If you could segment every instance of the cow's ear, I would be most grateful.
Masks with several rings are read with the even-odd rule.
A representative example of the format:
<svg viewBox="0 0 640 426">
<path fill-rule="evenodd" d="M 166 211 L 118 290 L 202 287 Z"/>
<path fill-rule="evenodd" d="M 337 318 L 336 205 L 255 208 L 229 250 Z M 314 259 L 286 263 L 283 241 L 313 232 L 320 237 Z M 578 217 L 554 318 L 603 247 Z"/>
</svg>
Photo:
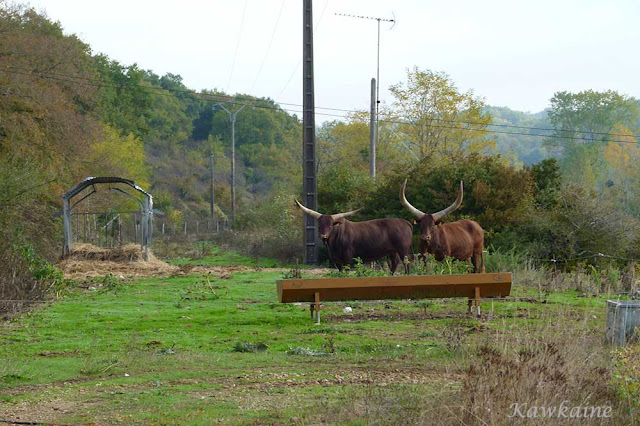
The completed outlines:
<svg viewBox="0 0 640 426">
<path fill-rule="evenodd" d="M 420 221 L 416 219 L 412 219 L 412 223 L 415 225 L 419 224 L 420 222 Z"/>
<path fill-rule="evenodd" d="M 333 223 L 333 226 L 337 226 L 342 225 L 340 224 L 342 223 L 337 221 Z"/>
<path fill-rule="evenodd" d="M 442 222 L 439 220 L 438 219 L 435 223 L 436 226 L 441 224 Z"/>
</svg>

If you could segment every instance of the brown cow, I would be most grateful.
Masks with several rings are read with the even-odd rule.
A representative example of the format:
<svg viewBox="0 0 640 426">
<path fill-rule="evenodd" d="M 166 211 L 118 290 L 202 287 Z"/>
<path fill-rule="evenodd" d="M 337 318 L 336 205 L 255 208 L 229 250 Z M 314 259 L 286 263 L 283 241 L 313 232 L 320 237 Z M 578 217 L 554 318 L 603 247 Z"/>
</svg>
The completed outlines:
<svg viewBox="0 0 640 426">
<path fill-rule="evenodd" d="M 463 184 L 461 180 L 458 197 L 452 205 L 441 211 L 431 214 L 426 214 L 412 206 L 405 197 L 406 178 L 400 192 L 400 200 L 405 208 L 414 215 L 420 224 L 419 252 L 424 256 L 428 253 L 433 254 L 436 260 L 441 261 L 446 257 L 450 257 L 460 260 L 471 260 L 474 268 L 473 273 L 485 272 L 483 253 L 484 231 L 477 222 L 465 219 L 449 223 L 440 223 L 441 218 L 457 209 L 461 205 L 463 197 Z"/>
<path fill-rule="evenodd" d="M 328 215 L 319 213 L 304 206 L 296 200 L 298 207 L 311 216 L 318 220 L 318 228 L 320 237 L 328 249 L 329 257 L 340 271 L 346 265 L 350 265 L 355 257 L 359 258 L 364 262 L 371 262 L 389 256 L 391 264 L 391 272 L 394 273 L 399 263 L 404 261 L 405 257 L 412 257 L 412 226 L 410 222 L 402 219 L 389 218 L 372 220 L 360 222 L 352 222 L 344 218 L 356 213 L 360 209 L 343 213 Z M 405 273 L 409 274 L 409 262 L 405 262 Z"/>
</svg>

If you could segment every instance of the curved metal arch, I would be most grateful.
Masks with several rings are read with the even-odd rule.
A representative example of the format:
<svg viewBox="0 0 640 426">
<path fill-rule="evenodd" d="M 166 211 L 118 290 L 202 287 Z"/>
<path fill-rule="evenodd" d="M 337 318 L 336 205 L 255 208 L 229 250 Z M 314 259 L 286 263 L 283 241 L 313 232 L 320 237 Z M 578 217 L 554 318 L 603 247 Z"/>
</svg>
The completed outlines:
<svg viewBox="0 0 640 426">
<path fill-rule="evenodd" d="M 94 186 L 93 191 L 83 197 L 72 205 L 71 200 L 86 188 L 98 184 L 122 183 L 129 186 L 143 194 L 145 198 L 144 202 L 132 195 L 118 188 L 110 188 L 110 190 L 119 192 L 130 198 L 134 199 L 139 205 L 142 216 L 142 235 L 141 248 L 144 252 L 145 260 L 148 260 L 149 247 L 152 241 L 153 223 L 153 197 L 147 192 L 137 185 L 131 180 L 118 177 L 88 177 L 63 194 L 63 233 L 64 237 L 63 252 L 63 257 L 68 256 L 71 252 L 73 239 L 71 221 L 71 210 L 80 202 L 97 192 Z"/>
</svg>

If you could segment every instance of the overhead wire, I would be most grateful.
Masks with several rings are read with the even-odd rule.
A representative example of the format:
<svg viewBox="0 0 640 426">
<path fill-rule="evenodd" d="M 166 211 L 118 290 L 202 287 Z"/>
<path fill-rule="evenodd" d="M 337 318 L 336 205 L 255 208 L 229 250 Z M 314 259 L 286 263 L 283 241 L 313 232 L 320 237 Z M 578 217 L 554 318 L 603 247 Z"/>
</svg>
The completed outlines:
<svg viewBox="0 0 640 426">
<path fill-rule="evenodd" d="M 231 83 L 234 71 L 236 61 L 244 26 L 246 12 L 248 0 L 245 0 L 242 15 L 240 28 L 237 42 L 230 73 L 229 78 L 226 89 L 228 91 Z"/>
<path fill-rule="evenodd" d="M 297 63 L 296 66 L 282 89 L 276 97 L 281 97 L 282 95 L 288 87 L 291 81 L 297 72 L 302 62 L 302 58 L 300 58 Z M 314 26 L 314 33 L 317 32 L 328 5 L 329 0 L 325 0 L 325 3 L 318 20 Z"/>
<path fill-rule="evenodd" d="M 282 0 L 280 8 L 276 22 L 273 30 L 271 36 L 267 49 L 257 73 L 252 86 L 249 91 L 253 91 L 254 88 L 262 71 L 265 64 L 267 58 L 270 52 L 273 41 L 281 19 L 282 13 L 284 6 L 285 0 Z"/>
<path fill-rule="evenodd" d="M 592 138 L 577 136 L 564 136 L 556 134 L 557 129 L 507 125 L 498 125 L 468 121 L 450 120 L 434 118 L 435 121 L 453 124 L 465 124 L 469 126 L 495 126 L 505 128 L 523 129 L 555 132 L 549 135 L 521 132 L 514 132 L 494 130 L 486 128 L 467 128 L 455 126 L 436 125 L 430 126 L 436 128 L 466 131 L 474 131 L 497 134 L 548 138 L 553 139 L 577 141 L 594 142 Z M 92 79 L 52 73 L 35 73 L 30 70 L 22 69 L 18 67 L 7 67 L 0 72 L 19 74 L 39 78 L 89 85 L 96 87 L 109 88 L 125 87 L 125 84 L 109 84 L 97 79 Z M 198 93 L 192 90 L 184 89 L 170 89 L 154 86 L 137 85 L 140 90 L 160 96 L 173 97 L 175 93 L 191 94 L 206 102 L 213 102 L 228 101 L 228 97 L 224 95 L 218 95 L 211 93 Z M 302 105 L 290 103 L 273 102 L 278 105 L 271 106 L 265 105 L 262 100 L 243 99 L 229 102 L 233 104 L 248 104 L 255 108 L 263 109 L 278 110 L 296 114 L 302 114 Z M 613 138 L 601 138 L 595 142 L 609 142 L 625 144 L 639 144 L 640 135 L 634 134 L 618 134 L 599 133 L 603 135 L 618 135 L 634 139 L 633 141 Z M 346 114 L 336 114 L 316 112 L 317 115 L 342 119 L 347 119 L 349 114 L 354 114 L 362 111 L 323 107 L 315 107 L 321 110 L 342 112 Z M 380 121 L 392 124 L 407 125 L 419 125 L 408 121 L 388 119 Z M 292 106 L 300 109 L 283 108 L 279 105 Z"/>
</svg>

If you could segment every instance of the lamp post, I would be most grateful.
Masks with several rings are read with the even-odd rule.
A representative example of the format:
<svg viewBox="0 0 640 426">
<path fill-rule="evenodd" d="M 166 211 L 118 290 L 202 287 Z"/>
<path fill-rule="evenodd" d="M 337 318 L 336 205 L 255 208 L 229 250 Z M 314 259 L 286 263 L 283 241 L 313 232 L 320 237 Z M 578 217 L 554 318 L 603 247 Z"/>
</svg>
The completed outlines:
<svg viewBox="0 0 640 426">
<path fill-rule="evenodd" d="M 235 127 L 236 115 L 247 105 L 242 105 L 238 110 L 233 113 L 226 108 L 222 103 L 214 105 L 219 106 L 226 111 L 229 115 L 231 126 L 231 200 L 230 221 L 232 226 L 234 225 L 235 211 Z"/>
</svg>

